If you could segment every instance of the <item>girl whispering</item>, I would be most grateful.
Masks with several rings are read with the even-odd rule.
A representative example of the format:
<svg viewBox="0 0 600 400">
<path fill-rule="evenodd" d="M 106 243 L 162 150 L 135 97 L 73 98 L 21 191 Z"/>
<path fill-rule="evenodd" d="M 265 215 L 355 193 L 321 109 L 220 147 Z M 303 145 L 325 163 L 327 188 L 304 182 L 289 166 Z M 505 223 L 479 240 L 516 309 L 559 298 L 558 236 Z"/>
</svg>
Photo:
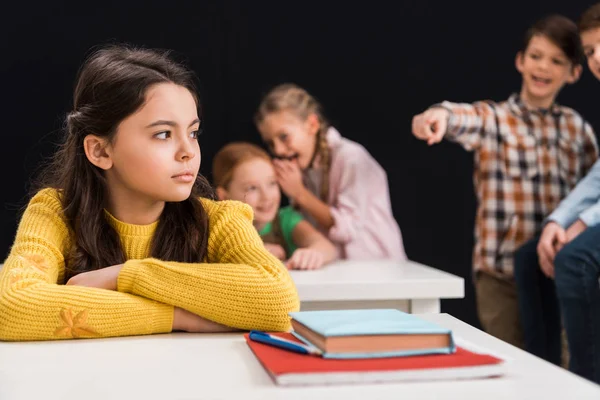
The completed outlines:
<svg viewBox="0 0 600 400">
<path fill-rule="evenodd" d="M 73 109 L 67 116 L 64 142 L 46 173 L 41 187 L 30 201 L 21 219 L 13 246 L 0 274 L 0 340 L 39 340 L 152 334 L 179 330 L 193 332 L 215 332 L 239 329 L 289 330 L 288 312 L 300 309 L 298 295 L 290 276 L 281 262 L 267 251 L 252 224 L 252 212 L 249 206 L 235 202 L 215 202 L 208 182 L 198 173 L 201 159 L 198 135 L 200 125 L 199 104 L 192 72 L 169 58 L 167 53 L 124 46 L 111 46 L 94 52 L 85 62 L 79 72 L 74 94 Z"/>
<path fill-rule="evenodd" d="M 316 269 L 335 259 L 337 254 L 335 246 L 290 206 L 280 208 L 281 194 L 272 162 L 267 152 L 252 143 L 237 142 L 226 145 L 218 152 L 213 161 L 213 176 L 218 198 L 242 201 L 252 206 L 254 214 L 254 225 L 263 239 L 266 248 L 279 259 L 286 261 L 286 266 L 291 269 Z"/>
<path fill-rule="evenodd" d="M 276 158 L 274 164 L 278 183 L 293 205 L 337 246 L 341 259 L 391 259 L 402 260 L 406 258 L 400 229 L 393 216 L 386 172 L 363 146 L 342 137 L 338 131 L 327 122 L 317 101 L 305 90 L 293 84 L 286 83 L 275 87 L 263 99 L 255 116 L 255 122 L 263 140 Z"/>
</svg>

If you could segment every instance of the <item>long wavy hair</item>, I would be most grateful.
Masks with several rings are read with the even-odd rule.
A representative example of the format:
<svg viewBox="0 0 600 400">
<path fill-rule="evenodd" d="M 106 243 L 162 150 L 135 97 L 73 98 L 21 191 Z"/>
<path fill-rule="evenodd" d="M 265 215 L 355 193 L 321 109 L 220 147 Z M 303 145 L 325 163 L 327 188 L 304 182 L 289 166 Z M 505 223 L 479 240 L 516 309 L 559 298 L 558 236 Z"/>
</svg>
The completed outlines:
<svg viewBox="0 0 600 400">
<path fill-rule="evenodd" d="M 144 49 L 125 45 L 112 45 L 93 51 L 79 70 L 73 98 L 73 109 L 66 117 L 63 141 L 49 164 L 43 171 L 32 191 L 46 187 L 57 188 L 62 203 L 63 213 L 73 239 L 73 246 L 65 261 L 65 281 L 80 273 L 122 263 L 126 261 L 119 235 L 107 221 L 104 212 L 107 201 L 107 184 L 103 171 L 89 162 L 84 151 L 83 143 L 86 136 L 92 134 L 113 141 L 120 122 L 144 106 L 146 91 L 152 86 L 161 83 L 171 83 L 187 88 L 193 96 L 200 112 L 200 106 L 193 72 L 171 58 L 168 51 Z M 159 220 L 151 245 L 150 256 L 158 259 L 183 262 L 201 262 L 206 257 L 208 238 L 208 217 L 199 197 L 214 198 L 214 192 L 206 179 L 199 174 L 189 198 L 181 202 L 167 202 Z"/>
</svg>

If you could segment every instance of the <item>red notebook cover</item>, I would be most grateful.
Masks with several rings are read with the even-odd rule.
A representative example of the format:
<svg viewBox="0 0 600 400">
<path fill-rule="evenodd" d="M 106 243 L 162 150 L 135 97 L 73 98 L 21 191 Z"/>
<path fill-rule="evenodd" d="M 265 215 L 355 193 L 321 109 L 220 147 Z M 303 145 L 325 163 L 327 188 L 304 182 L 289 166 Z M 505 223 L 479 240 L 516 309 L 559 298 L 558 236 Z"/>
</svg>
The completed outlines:
<svg viewBox="0 0 600 400">
<path fill-rule="evenodd" d="M 296 353 L 250 340 L 248 334 L 244 334 L 246 341 L 256 357 L 276 383 L 286 385 L 296 385 L 347 383 L 389 382 L 399 381 L 453 379 L 469 379 L 499 376 L 503 374 L 503 360 L 492 355 L 476 353 L 458 346 L 455 353 L 442 355 L 431 355 L 385 358 L 344 360 L 338 359 L 325 359 L 320 357 Z M 294 336 L 288 333 L 278 333 L 274 335 L 301 343 Z"/>
</svg>

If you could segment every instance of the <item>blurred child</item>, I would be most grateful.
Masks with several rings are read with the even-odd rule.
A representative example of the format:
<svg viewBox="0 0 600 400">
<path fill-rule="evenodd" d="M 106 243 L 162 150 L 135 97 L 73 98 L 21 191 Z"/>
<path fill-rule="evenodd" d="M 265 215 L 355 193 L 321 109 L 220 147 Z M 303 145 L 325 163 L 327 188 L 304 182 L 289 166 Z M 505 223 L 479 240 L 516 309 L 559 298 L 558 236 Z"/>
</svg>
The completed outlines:
<svg viewBox="0 0 600 400">
<path fill-rule="evenodd" d="M 514 260 L 515 250 L 540 233 L 544 219 L 550 213 L 592 166 L 598 155 L 596 140 L 592 129 L 578 113 L 569 108 L 558 105 L 555 100 L 563 86 L 576 82 L 581 74 L 581 45 L 576 24 L 564 16 L 552 15 L 541 19 L 527 30 L 522 47 L 516 55 L 516 67 L 522 77 L 521 90 L 502 102 L 481 101 L 470 104 L 443 102 L 414 117 L 413 132 L 417 138 L 427 141 L 431 145 L 445 137 L 460 144 L 467 150 L 475 152 L 474 182 L 478 200 L 475 231 L 476 238 L 473 259 L 477 304 L 480 321 L 487 332 L 516 346 L 523 346 L 522 324 L 526 325 L 525 347 L 530 351 L 547 351 L 545 336 L 534 326 L 539 324 L 560 333 L 560 319 L 557 313 L 548 313 L 549 319 L 540 322 L 541 315 L 533 312 L 532 304 L 541 299 L 536 292 L 516 290 L 515 277 L 519 283 L 518 257 Z M 558 351 L 550 356 L 554 362 L 560 362 L 560 339 L 556 336 L 551 346 Z M 523 258 L 525 265 L 532 260 L 528 256 Z"/>
<path fill-rule="evenodd" d="M 254 225 L 265 243 L 265 247 L 281 260 L 285 260 L 289 269 L 316 269 L 335 259 L 337 255 L 336 249 L 330 241 L 320 233 L 296 211 L 290 206 L 280 208 L 281 194 L 272 162 L 267 152 L 254 144 L 241 142 L 225 145 L 215 156 L 213 163 L 213 177 L 218 197 L 222 200 L 228 199 L 245 202 L 254 209 Z"/>
<path fill-rule="evenodd" d="M 542 304 L 548 303 L 548 297 L 553 298 L 557 295 L 567 336 L 569 348 L 569 370 L 588 379 L 600 384 L 600 179 L 600 162 L 596 162 L 587 175 L 548 218 L 537 247 L 537 254 L 540 266 L 534 265 L 530 268 L 538 270 L 542 269 L 545 275 L 554 279 L 556 290 L 542 300 Z M 578 23 L 584 51 L 589 68 L 596 78 L 600 80 L 600 2 L 587 9 L 582 15 Z M 556 331 L 548 331 L 545 335 L 556 335 Z"/>
<path fill-rule="evenodd" d="M 401 233 L 392 213 L 386 172 L 363 146 L 342 137 L 338 131 L 327 122 L 317 101 L 305 90 L 293 84 L 282 84 L 271 90 L 262 100 L 255 117 L 255 123 L 263 139 L 276 159 L 274 163 L 277 181 L 294 206 L 337 246 L 342 259 L 387 259 L 406 260 Z"/>
</svg>

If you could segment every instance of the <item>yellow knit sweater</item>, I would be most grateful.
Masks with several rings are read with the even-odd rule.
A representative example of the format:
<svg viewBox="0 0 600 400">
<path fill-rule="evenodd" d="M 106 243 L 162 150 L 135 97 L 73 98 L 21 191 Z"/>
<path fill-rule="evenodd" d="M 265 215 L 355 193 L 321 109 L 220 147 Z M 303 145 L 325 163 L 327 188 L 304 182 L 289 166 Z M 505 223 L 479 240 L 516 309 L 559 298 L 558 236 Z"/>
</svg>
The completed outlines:
<svg viewBox="0 0 600 400">
<path fill-rule="evenodd" d="M 119 234 L 127 260 L 118 276 L 118 291 L 64 285 L 65 256 L 72 245 L 68 228 L 62 216 L 61 206 L 57 190 L 45 188 L 32 198 L 21 220 L 13 247 L 0 273 L 0 340 L 42 340 L 85 337 L 103 337 L 163 333 L 172 331 L 174 306 L 183 308 L 210 320 L 235 328 L 281 331 L 289 329 L 288 312 L 299 310 L 299 300 L 295 286 L 285 267 L 265 249 L 259 236 L 252 224 L 252 209 L 241 202 L 201 200 L 209 216 L 209 233 L 207 263 L 195 264 L 162 261 L 148 257 L 151 240 L 158 222 L 144 226 L 126 224 L 107 214 L 109 222 Z"/>
</svg>

